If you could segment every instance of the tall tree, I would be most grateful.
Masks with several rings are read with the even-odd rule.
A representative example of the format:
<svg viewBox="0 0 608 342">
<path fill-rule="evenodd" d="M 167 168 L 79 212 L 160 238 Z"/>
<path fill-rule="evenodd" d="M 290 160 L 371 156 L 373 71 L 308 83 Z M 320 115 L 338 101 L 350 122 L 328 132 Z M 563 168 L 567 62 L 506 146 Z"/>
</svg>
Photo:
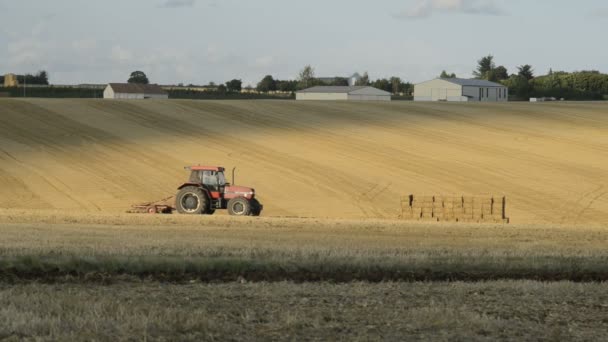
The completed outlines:
<svg viewBox="0 0 608 342">
<path fill-rule="evenodd" d="M 366 86 L 370 84 L 369 76 L 367 70 L 356 83 L 357 86 Z"/>
<path fill-rule="evenodd" d="M 391 87 L 391 91 L 393 94 L 397 94 L 401 92 L 401 86 L 402 82 L 400 78 L 398 77 L 391 77 L 390 80 Z"/>
<path fill-rule="evenodd" d="M 47 71 L 43 70 L 41 70 L 34 76 L 34 80 L 35 79 L 33 84 L 48 85 L 49 83 L 48 79 L 48 75 Z"/>
<path fill-rule="evenodd" d="M 311 65 L 306 65 L 300 72 L 298 78 L 300 88 L 303 89 L 308 88 L 314 85 L 315 81 L 315 74 L 314 70 Z"/>
<path fill-rule="evenodd" d="M 238 79 L 233 79 L 233 80 L 226 82 L 226 87 L 229 92 L 240 92 L 242 88 L 242 81 Z"/>
<path fill-rule="evenodd" d="M 456 77 L 455 73 L 448 74 L 444 69 L 440 75 L 440 78 L 456 78 Z"/>
<path fill-rule="evenodd" d="M 274 79 L 271 75 L 266 75 L 257 85 L 257 91 L 266 93 L 270 91 L 276 91 L 277 89 L 276 81 Z"/>
<path fill-rule="evenodd" d="M 386 79 L 378 79 L 372 83 L 372 86 L 378 89 L 379 89 L 390 92 L 392 87 L 392 85 L 390 81 Z"/>
<path fill-rule="evenodd" d="M 494 70 L 494 75 L 497 81 L 502 81 L 508 79 L 509 77 L 508 71 L 503 65 L 496 67 Z"/>
<path fill-rule="evenodd" d="M 149 81 L 145 73 L 141 71 L 136 71 L 132 72 L 129 79 L 128 78 L 128 83 L 145 84 L 149 84 Z"/>
<path fill-rule="evenodd" d="M 495 68 L 494 58 L 491 54 L 487 56 L 483 57 L 477 62 L 478 64 L 477 68 L 473 73 L 474 76 L 479 79 L 487 79 L 493 75 L 489 75 L 496 67 Z"/>
<path fill-rule="evenodd" d="M 534 70 L 533 70 L 531 65 L 529 65 L 525 64 L 527 65 L 522 65 L 518 67 L 518 75 L 523 77 L 527 79 L 528 81 L 534 78 Z"/>
<path fill-rule="evenodd" d="M 284 92 L 294 92 L 298 90 L 298 81 L 294 80 L 277 80 L 276 83 L 277 90 Z"/>
</svg>

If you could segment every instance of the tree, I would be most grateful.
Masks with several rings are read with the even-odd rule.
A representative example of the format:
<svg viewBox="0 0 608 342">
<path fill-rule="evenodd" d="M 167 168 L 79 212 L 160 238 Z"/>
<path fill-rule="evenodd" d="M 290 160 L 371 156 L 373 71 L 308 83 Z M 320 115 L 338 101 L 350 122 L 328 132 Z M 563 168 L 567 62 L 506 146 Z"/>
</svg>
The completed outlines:
<svg viewBox="0 0 608 342">
<path fill-rule="evenodd" d="M 294 80 L 277 80 L 276 83 L 276 89 L 282 92 L 294 92 L 298 90 L 298 81 Z"/>
<path fill-rule="evenodd" d="M 41 70 L 34 76 L 32 81 L 31 84 L 47 85 L 49 84 L 48 79 L 48 74 L 45 70 Z"/>
<path fill-rule="evenodd" d="M 238 79 L 233 79 L 233 80 L 226 82 L 226 87 L 229 92 L 240 92 L 242 89 L 242 81 Z"/>
<path fill-rule="evenodd" d="M 390 81 L 386 79 L 378 79 L 372 83 L 372 86 L 379 89 L 390 92 L 392 88 L 392 85 Z"/>
<path fill-rule="evenodd" d="M 48 78 L 48 73 L 43 70 L 38 72 L 38 73 L 34 75 L 30 74 L 21 75 L 17 75 L 17 80 L 20 84 L 37 85 L 49 85 Z"/>
<path fill-rule="evenodd" d="M 360 86 L 365 86 L 370 85 L 370 82 L 368 72 L 366 71 L 356 83 L 355 85 Z"/>
<path fill-rule="evenodd" d="M 227 91 L 227 87 L 225 85 L 221 84 L 217 87 L 217 92 L 222 95 L 225 95 Z"/>
<path fill-rule="evenodd" d="M 440 78 L 456 78 L 456 77 L 455 73 L 448 74 L 444 69 L 440 75 Z"/>
<path fill-rule="evenodd" d="M 270 91 L 276 91 L 277 89 L 276 81 L 274 79 L 271 75 L 266 75 L 257 85 L 257 91 L 266 93 Z"/>
<path fill-rule="evenodd" d="M 488 79 L 493 75 L 490 75 L 490 71 L 491 73 L 495 68 L 494 58 L 491 54 L 487 56 L 483 57 L 477 62 L 478 64 L 477 68 L 473 73 L 474 76 L 479 79 Z"/>
<path fill-rule="evenodd" d="M 509 77 L 508 71 L 503 65 L 497 67 L 493 70 L 495 79 L 498 81 L 502 81 L 508 79 Z"/>
<path fill-rule="evenodd" d="M 315 81 L 315 74 L 314 70 L 311 65 L 306 65 L 300 72 L 298 77 L 299 85 L 300 89 L 305 89 L 310 87 L 314 85 Z"/>
<path fill-rule="evenodd" d="M 402 82 L 400 78 L 398 77 L 391 77 L 390 80 L 391 87 L 391 91 L 393 94 L 397 94 L 401 92 L 401 86 Z"/>
<path fill-rule="evenodd" d="M 527 64 L 518 67 L 518 75 L 523 77 L 529 80 L 533 79 L 534 77 L 532 66 Z"/>
<path fill-rule="evenodd" d="M 128 78 L 128 83 L 145 84 L 149 84 L 149 81 L 145 73 L 141 71 L 136 71 L 132 72 L 129 79 Z"/>
</svg>

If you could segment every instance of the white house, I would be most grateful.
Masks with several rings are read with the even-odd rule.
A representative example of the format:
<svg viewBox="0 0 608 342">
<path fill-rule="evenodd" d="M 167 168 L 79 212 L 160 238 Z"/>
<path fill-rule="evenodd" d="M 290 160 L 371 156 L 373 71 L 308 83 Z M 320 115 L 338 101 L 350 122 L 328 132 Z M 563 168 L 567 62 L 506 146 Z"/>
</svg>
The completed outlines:
<svg viewBox="0 0 608 342">
<path fill-rule="evenodd" d="M 296 100 L 319 100 L 342 101 L 391 101 L 391 93 L 369 86 L 317 86 L 296 92 Z"/>
<path fill-rule="evenodd" d="M 465 102 L 471 101 L 482 102 L 503 102 L 508 101 L 508 88 L 504 85 L 484 80 L 472 79 L 446 78 L 438 78 L 415 85 L 414 96 L 414 101 L 442 101 Z"/>
<path fill-rule="evenodd" d="M 159 86 L 150 84 L 121 83 L 109 83 L 104 90 L 104 99 L 168 99 L 168 93 Z"/>
</svg>

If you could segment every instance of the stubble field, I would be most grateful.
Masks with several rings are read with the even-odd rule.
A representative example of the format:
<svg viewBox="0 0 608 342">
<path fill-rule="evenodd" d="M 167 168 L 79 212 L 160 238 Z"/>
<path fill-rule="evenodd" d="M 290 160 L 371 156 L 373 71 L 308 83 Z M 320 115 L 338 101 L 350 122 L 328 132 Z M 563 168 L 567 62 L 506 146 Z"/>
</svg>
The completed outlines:
<svg viewBox="0 0 608 342">
<path fill-rule="evenodd" d="M 487 104 L 407 103 L 356 103 L 276 101 L 137 101 L 0 99 L 0 207 L 124 212 L 134 202 L 155 200 L 174 194 L 176 187 L 188 178 L 182 166 L 201 163 L 238 167 L 236 183 L 255 187 L 265 207 L 264 216 L 279 216 L 345 218 L 396 218 L 400 212 L 400 196 L 412 194 L 478 195 L 495 194 L 507 196 L 508 214 L 514 223 L 600 224 L 608 221 L 608 115 L 608 105 L 604 103 Z"/>
<path fill-rule="evenodd" d="M 81 340 L 169 339 L 192 340 L 404 340 L 567 340 L 582 341 L 602 339 L 608 333 L 607 230 L 601 227 L 518 225 L 415 224 L 386 220 L 352 220 L 204 217 L 96 214 L 49 211 L 4 210 L 0 212 L 2 231 L 0 250 L 0 337 Z"/>
<path fill-rule="evenodd" d="M 0 99 L 0 338 L 62 340 L 178 339 L 183 340 L 379 340 L 419 339 L 452 340 L 598 340 L 608 335 L 608 228 L 608 117 L 605 103 L 498 104 L 342 103 L 301 103 L 289 101 L 134 101 Z M 181 166 L 199 163 L 238 167 L 236 183 L 255 187 L 265 208 L 262 218 L 251 218 L 130 215 L 124 213 L 132 203 L 170 196 L 187 175 Z M 506 195 L 511 225 L 435 224 L 398 221 L 400 196 L 410 194 Z"/>
</svg>

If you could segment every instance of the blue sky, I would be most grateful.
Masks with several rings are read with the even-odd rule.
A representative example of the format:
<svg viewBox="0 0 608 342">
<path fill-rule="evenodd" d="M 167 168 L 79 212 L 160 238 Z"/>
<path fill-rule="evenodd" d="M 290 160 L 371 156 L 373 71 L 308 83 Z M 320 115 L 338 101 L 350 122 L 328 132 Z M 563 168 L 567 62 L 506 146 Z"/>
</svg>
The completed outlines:
<svg viewBox="0 0 608 342">
<path fill-rule="evenodd" d="M 592 69 L 608 72 L 608 0 L 378 0 L 374 1 L 346 0 L 107 0 L 103 1 L 63 0 L 0 0 L 0 73 L 48 70 L 53 84 L 122 82 L 132 70 L 143 70 L 154 83 L 195 83 L 222 82 L 239 77 L 247 84 L 254 84 L 267 74 L 283 79 L 295 78 L 304 65 L 312 64 L 318 76 L 347 76 L 355 72 L 368 71 L 372 79 L 394 76 L 413 82 L 434 78 L 444 69 L 461 77 L 470 77 L 478 58 L 493 53 L 497 62 L 513 73 L 517 65 L 532 64 L 537 73 L 546 73 L 549 68 L 568 71 Z"/>
</svg>

